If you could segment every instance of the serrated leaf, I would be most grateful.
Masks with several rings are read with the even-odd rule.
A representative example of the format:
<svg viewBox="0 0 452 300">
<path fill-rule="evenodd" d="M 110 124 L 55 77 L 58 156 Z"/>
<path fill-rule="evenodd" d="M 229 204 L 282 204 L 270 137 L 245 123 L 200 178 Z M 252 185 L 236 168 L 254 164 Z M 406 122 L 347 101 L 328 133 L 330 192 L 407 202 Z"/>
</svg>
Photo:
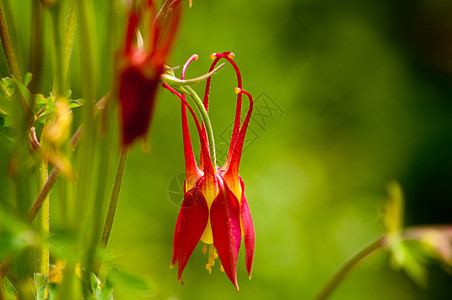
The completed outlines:
<svg viewBox="0 0 452 300">
<path fill-rule="evenodd" d="M 46 99 L 43 94 L 34 94 L 35 100 L 35 104 L 39 105 L 42 104 L 46 104 L 48 100 L 47 101 L 47 97 Z"/>
<path fill-rule="evenodd" d="M 14 94 L 15 88 L 14 82 L 12 78 L 6 77 L 7 78 L 3 78 L 0 82 L 0 87 L 8 97 L 10 97 Z"/>
<path fill-rule="evenodd" d="M 36 290 L 36 300 L 44 300 L 46 295 L 46 288 L 48 280 L 48 276 L 38 273 L 34 273 L 34 282 Z"/>
<path fill-rule="evenodd" d="M 13 87 L 14 86 L 14 82 L 13 78 L 9 77 L 4 77 L 6 78 L 2 78 L 2 82 L 7 86 L 9 87 Z"/>
</svg>

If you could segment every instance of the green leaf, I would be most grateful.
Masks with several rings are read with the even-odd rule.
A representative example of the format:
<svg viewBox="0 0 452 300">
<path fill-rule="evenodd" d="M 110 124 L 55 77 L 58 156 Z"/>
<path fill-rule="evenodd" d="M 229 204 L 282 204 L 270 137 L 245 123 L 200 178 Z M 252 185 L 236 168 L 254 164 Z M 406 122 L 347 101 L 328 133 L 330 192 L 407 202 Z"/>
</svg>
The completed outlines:
<svg viewBox="0 0 452 300">
<path fill-rule="evenodd" d="M 3 288 L 5 299 L 6 300 L 19 300 L 17 291 L 15 288 L 7 278 L 6 275 L 3 279 Z"/>
<path fill-rule="evenodd" d="M 25 74 L 23 78 L 23 83 L 26 88 L 32 80 L 32 76 L 33 77 L 31 73 L 29 73 L 29 72 Z"/>
<path fill-rule="evenodd" d="M 3 114 L 10 115 L 11 113 L 12 105 L 12 100 L 10 96 L 5 93 L 0 93 L 0 113 Z"/>
<path fill-rule="evenodd" d="M 78 101 L 80 100 L 71 100 L 67 101 L 69 102 L 69 107 L 70 109 L 82 106 L 83 104 Z"/>
<path fill-rule="evenodd" d="M 14 95 L 15 87 L 14 82 L 12 78 L 6 77 L 7 78 L 3 78 L 0 82 L 0 86 L 7 96 L 12 97 L 13 93 Z"/>
<path fill-rule="evenodd" d="M 66 99 L 69 99 L 72 94 L 72 91 L 68 89 L 68 90 L 65 91 L 63 95 Z"/>
<path fill-rule="evenodd" d="M 113 298 L 113 293 L 115 286 L 114 282 L 112 282 L 111 277 L 115 275 L 112 275 L 112 274 L 117 272 L 117 270 L 118 269 L 114 268 L 110 270 L 106 277 L 104 285 L 102 287 L 101 299 L 104 300 L 112 300 Z"/>
<path fill-rule="evenodd" d="M 34 94 L 35 100 L 35 104 L 37 105 L 46 104 L 48 100 L 47 101 L 47 97 L 46 99 L 43 94 Z"/>
<path fill-rule="evenodd" d="M 17 79 L 13 76 L 13 79 L 21 94 L 25 99 L 28 104 L 30 104 L 31 98 L 31 94 L 27 87 Z"/>
<path fill-rule="evenodd" d="M 90 280 L 91 288 L 93 292 L 95 299 L 101 300 L 101 282 L 95 274 L 91 272 L 90 276 Z"/>
<path fill-rule="evenodd" d="M 423 253 L 415 244 L 410 244 L 405 241 L 401 241 L 392 244 L 390 248 L 392 252 L 392 266 L 397 269 L 403 269 L 410 278 L 417 284 L 421 287 L 427 287 L 427 269 L 426 265 L 427 261 L 427 253 Z"/>
<path fill-rule="evenodd" d="M 144 277 L 137 274 L 115 268 L 113 268 L 108 275 L 109 281 L 123 294 L 126 299 L 139 299 L 145 295 L 149 295 L 155 292 L 155 285 L 148 279 Z"/>
<path fill-rule="evenodd" d="M 46 288 L 48 280 L 48 276 L 38 273 L 34 273 L 34 282 L 36 290 L 36 300 L 44 300 L 46 295 Z"/>
</svg>

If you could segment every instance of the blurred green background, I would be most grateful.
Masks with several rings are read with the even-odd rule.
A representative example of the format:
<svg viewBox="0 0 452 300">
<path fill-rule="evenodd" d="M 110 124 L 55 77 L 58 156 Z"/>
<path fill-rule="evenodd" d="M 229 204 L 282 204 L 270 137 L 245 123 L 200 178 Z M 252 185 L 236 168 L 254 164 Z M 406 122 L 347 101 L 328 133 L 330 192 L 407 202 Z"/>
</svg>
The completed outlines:
<svg viewBox="0 0 452 300">
<path fill-rule="evenodd" d="M 213 52 L 233 51 L 243 76 L 244 88 L 254 95 L 256 104 L 240 169 L 253 216 L 256 233 L 256 249 L 252 281 L 247 278 L 242 250 L 239 259 L 238 275 L 240 290 L 238 294 L 217 263 L 211 276 L 205 269 L 207 259 L 198 245 L 183 274 L 184 287 L 176 281 L 177 271 L 169 269 L 172 252 L 172 237 L 180 200 L 178 181 L 183 178 L 184 166 L 179 102 L 167 91 L 160 91 L 151 131 L 151 154 L 143 154 L 138 144 L 130 154 L 108 250 L 117 258 L 107 264 L 134 270 L 151 278 L 155 285 L 154 298 L 162 299 L 312 299 L 342 262 L 382 232 L 380 223 L 381 209 L 386 199 L 385 185 L 394 178 L 400 182 L 406 197 L 406 225 L 452 223 L 452 8 L 452 2 L 447 0 L 318 1 L 310 0 L 193 1 L 193 8 L 185 10 L 183 22 L 170 62 L 171 66 L 180 65 L 195 52 L 201 58 L 190 67 L 187 77 L 194 77 L 207 71 L 211 61 L 208 56 Z M 451 277 L 441 265 L 433 261 L 429 264 L 428 287 L 420 288 L 403 273 L 390 267 L 390 254 L 383 250 L 356 268 L 335 292 L 330 299 L 452 299 Z M 228 65 L 214 77 L 211 95 L 211 116 L 221 165 L 221 155 L 228 147 L 228 131 L 233 120 L 235 103 L 235 75 Z M 125 10 L 120 6 L 115 28 L 106 27 L 106 1 L 92 1 L 93 32 L 98 60 L 97 73 L 99 98 L 112 88 L 111 57 L 105 54 L 105 38 L 110 35 L 118 46 L 124 31 Z M 1 1 L 10 5 L 16 38 L 13 42 L 17 50 L 22 72 L 28 71 L 31 1 Z M 49 40 L 46 46 L 40 91 L 46 94 L 51 90 L 53 67 L 50 37 L 46 35 Z M 81 96 L 80 61 L 76 39 L 70 70 L 70 86 L 76 99 Z M 8 74 L 3 58 L 0 62 L 2 78 Z M 50 35 L 49 16 L 45 14 L 45 29 Z M 112 149 L 115 164 L 120 152 L 117 147 Z M 200 85 L 194 88 L 202 95 L 204 88 Z"/>
</svg>

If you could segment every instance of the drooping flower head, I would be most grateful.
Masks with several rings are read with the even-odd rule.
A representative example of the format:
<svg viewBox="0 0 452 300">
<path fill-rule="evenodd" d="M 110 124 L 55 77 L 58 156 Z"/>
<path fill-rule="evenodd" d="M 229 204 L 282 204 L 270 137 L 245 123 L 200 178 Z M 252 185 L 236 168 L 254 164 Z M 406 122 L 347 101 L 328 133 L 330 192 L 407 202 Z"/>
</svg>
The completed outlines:
<svg viewBox="0 0 452 300">
<path fill-rule="evenodd" d="M 153 0 L 134 1 L 129 14 L 125 41 L 123 46 L 116 55 L 116 69 L 118 76 L 119 92 L 118 90 L 121 110 L 122 134 L 122 144 L 127 147 L 138 137 L 146 136 L 155 103 L 156 94 L 160 77 L 163 72 L 169 51 L 173 43 L 180 22 L 182 6 L 179 0 L 166 0 L 157 15 Z M 138 29 L 140 22 L 145 16 L 144 14 L 148 14 L 149 20 L 148 38 L 143 39 Z M 146 45 L 143 40 L 147 41 Z"/>
<path fill-rule="evenodd" d="M 163 85 L 181 99 L 182 115 L 182 123 L 186 170 L 186 179 L 184 183 L 184 199 L 177 219 L 174 238 L 172 265 L 178 264 L 178 280 L 182 283 L 181 275 L 192 253 L 200 240 L 209 246 L 209 261 L 206 267 L 210 272 L 216 258 L 220 259 L 223 268 L 227 275 L 238 291 L 237 274 L 237 259 L 243 235 L 246 254 L 246 267 L 249 277 L 251 277 L 255 239 L 254 228 L 248 203 L 244 193 L 244 184 L 239 174 L 239 167 L 245 136 L 253 108 L 253 100 L 251 95 L 242 88 L 241 74 L 233 59 L 234 55 L 230 52 L 212 54 L 213 61 L 210 71 L 214 69 L 219 60 L 226 59 L 234 68 L 237 75 L 237 100 L 235 120 L 227 159 L 222 167 L 217 167 L 214 152 L 214 147 L 209 147 L 213 140 L 209 137 L 206 128 L 209 124 L 199 122 L 193 110 L 185 99 L 185 94 L 181 94 L 167 84 Z M 194 118 L 200 140 L 201 150 L 199 167 L 194 156 L 188 125 L 186 109 L 187 107 Z M 249 103 L 248 111 L 241 125 L 242 94 L 248 95 Z M 207 113 L 211 78 L 208 78 L 202 107 Z M 186 69 L 189 63 L 197 58 L 196 54 L 188 60 L 183 69 L 181 78 L 184 79 Z M 207 248 L 205 245 L 202 251 L 206 252 Z"/>
</svg>

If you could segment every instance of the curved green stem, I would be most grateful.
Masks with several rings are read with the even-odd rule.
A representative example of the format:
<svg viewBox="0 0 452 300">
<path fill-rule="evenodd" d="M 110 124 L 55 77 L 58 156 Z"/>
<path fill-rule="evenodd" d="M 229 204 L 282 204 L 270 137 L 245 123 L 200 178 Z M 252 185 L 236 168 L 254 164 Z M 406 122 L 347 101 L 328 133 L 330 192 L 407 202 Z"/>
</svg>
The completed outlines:
<svg viewBox="0 0 452 300">
<path fill-rule="evenodd" d="M 114 184 L 107 214 L 104 226 L 100 244 L 101 249 L 105 249 L 108 243 L 111 231 L 119 197 L 121 187 L 126 165 L 127 155 L 128 154 L 127 149 L 123 149 L 121 155 Z M 98 274 L 100 268 L 101 262 L 99 262 L 94 268 L 94 273 Z"/>
<path fill-rule="evenodd" d="M 194 90 L 189 86 L 184 86 L 184 88 L 187 92 L 193 101 L 194 101 L 195 105 L 200 113 L 207 132 L 207 137 L 212 158 L 212 162 L 214 167 L 215 173 L 216 171 L 216 157 L 215 148 L 214 137 L 211 123 L 207 112 L 202 101 L 201 100 Z"/>
<path fill-rule="evenodd" d="M 322 300 L 327 299 L 332 292 L 337 287 L 353 268 L 357 266 L 360 262 L 374 253 L 378 250 L 384 248 L 386 245 L 386 235 L 384 235 L 379 238 L 362 249 L 352 256 L 335 274 L 327 284 L 321 291 L 315 299 L 316 300 Z"/>
<path fill-rule="evenodd" d="M 21 77 L 16 58 L 15 57 L 13 49 L 10 40 L 7 30 L 3 15 L 3 13 L 1 7 L 1 3 L 0 6 L 0 35 L 5 57 L 10 73 L 14 75 L 17 79 L 21 81 Z"/>
</svg>

